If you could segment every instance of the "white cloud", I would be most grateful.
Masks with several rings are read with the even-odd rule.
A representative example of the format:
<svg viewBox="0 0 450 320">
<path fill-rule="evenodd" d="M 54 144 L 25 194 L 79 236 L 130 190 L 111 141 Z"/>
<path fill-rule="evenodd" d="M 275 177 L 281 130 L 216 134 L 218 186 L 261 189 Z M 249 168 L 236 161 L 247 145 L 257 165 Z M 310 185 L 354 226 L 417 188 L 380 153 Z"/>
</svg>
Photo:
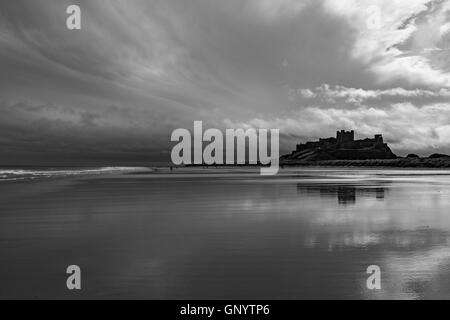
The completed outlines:
<svg viewBox="0 0 450 320">
<path fill-rule="evenodd" d="M 316 94 L 312 91 L 309 89 L 302 89 L 301 88 L 300 93 L 304 98 L 315 98 L 316 96 Z"/>
<path fill-rule="evenodd" d="M 359 137 L 371 136 L 382 133 L 395 152 L 405 153 L 410 151 L 423 150 L 430 150 L 434 148 L 450 149 L 450 104 L 433 104 L 422 107 L 418 107 L 410 103 L 398 103 L 385 108 L 363 106 L 353 109 L 308 107 L 289 116 L 266 119 L 256 118 L 244 123 L 227 120 L 225 124 L 230 127 L 234 127 L 280 129 L 280 133 L 286 137 L 294 137 L 287 142 L 293 147 L 294 140 L 300 137 L 309 138 L 316 138 L 330 136 L 334 136 L 336 130 L 343 129 L 354 129 Z"/>
<path fill-rule="evenodd" d="M 450 30 L 450 22 L 448 22 L 444 24 L 439 28 L 440 35 L 441 37 L 446 35 Z"/>
<path fill-rule="evenodd" d="M 380 29 L 367 28 L 367 21 L 370 17 L 367 11 L 369 4 L 355 0 L 345 0 L 339 1 L 327 0 L 324 5 L 331 13 L 347 19 L 356 32 L 356 38 L 353 50 L 354 57 L 368 64 L 368 68 L 378 76 L 379 84 L 391 81 L 405 80 L 412 84 L 428 85 L 436 87 L 442 86 L 450 87 L 450 73 L 446 71 L 447 65 L 442 68 L 436 68 L 434 63 L 435 57 L 426 54 L 426 50 L 432 48 L 440 48 L 442 39 L 446 34 L 445 22 L 450 6 L 448 2 L 421 0 L 375 0 L 370 2 L 370 6 L 374 5 L 380 7 Z"/>
<path fill-rule="evenodd" d="M 347 103 L 358 104 L 368 100 L 381 100 L 385 98 L 398 98 L 409 99 L 422 98 L 426 99 L 433 98 L 450 98 L 450 89 L 442 88 L 438 90 L 426 89 L 416 89 L 412 90 L 398 87 L 381 90 L 380 89 L 374 90 L 368 90 L 360 88 L 352 88 L 341 86 L 330 87 L 329 85 L 325 84 L 312 90 L 310 89 L 297 89 L 299 90 L 290 89 L 289 93 L 291 96 L 295 94 L 307 99 L 313 99 L 318 97 L 326 100 L 334 104 L 338 100 L 343 100 Z"/>
</svg>

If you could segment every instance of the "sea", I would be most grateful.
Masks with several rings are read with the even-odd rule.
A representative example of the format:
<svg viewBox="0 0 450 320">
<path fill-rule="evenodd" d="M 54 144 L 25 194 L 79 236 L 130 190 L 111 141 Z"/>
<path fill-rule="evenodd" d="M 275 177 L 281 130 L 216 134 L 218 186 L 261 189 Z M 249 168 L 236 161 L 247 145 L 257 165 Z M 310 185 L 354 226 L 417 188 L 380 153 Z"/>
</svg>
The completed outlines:
<svg viewBox="0 0 450 320">
<path fill-rule="evenodd" d="M 0 299 L 19 299 L 296 299 L 450 299 L 450 170 L 373 169 L 312 167 L 284 168 L 275 176 L 260 176 L 258 168 L 175 168 L 151 167 L 34 168 L 19 168 L 7 167 L 0 169 Z M 67 290 L 67 266 L 78 265 L 82 272 L 82 290 Z M 373 265 L 379 270 L 380 288 L 374 289 L 368 283 Z"/>
</svg>

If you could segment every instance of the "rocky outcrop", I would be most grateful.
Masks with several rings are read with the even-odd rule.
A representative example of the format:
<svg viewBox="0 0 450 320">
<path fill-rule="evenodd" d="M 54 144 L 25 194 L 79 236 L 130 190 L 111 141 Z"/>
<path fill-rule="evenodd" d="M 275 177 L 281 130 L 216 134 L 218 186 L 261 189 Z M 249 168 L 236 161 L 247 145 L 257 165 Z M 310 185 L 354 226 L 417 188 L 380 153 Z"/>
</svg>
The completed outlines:
<svg viewBox="0 0 450 320">
<path fill-rule="evenodd" d="M 347 132 L 343 130 L 337 133 L 336 138 L 329 138 L 297 145 L 296 149 L 290 154 L 281 157 L 281 162 L 287 163 L 294 162 L 310 162 L 336 160 L 360 160 L 383 159 L 396 159 L 397 157 L 391 150 L 388 145 L 384 143 L 382 135 L 377 135 L 372 139 L 354 140 L 354 131 Z"/>
<path fill-rule="evenodd" d="M 416 154 L 408 154 L 406 158 L 421 158 Z"/>
<path fill-rule="evenodd" d="M 446 158 L 450 158 L 450 156 L 445 154 L 433 154 L 428 157 L 431 159 L 435 159 Z"/>
</svg>

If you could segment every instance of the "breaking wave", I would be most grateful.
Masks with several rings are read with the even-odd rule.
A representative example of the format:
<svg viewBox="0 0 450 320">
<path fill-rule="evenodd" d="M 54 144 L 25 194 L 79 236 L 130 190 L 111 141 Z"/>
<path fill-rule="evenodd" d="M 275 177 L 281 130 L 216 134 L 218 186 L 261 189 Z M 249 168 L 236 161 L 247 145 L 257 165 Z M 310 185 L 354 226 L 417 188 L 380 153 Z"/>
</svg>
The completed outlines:
<svg viewBox="0 0 450 320">
<path fill-rule="evenodd" d="M 135 172 L 142 171 L 151 171 L 151 169 L 146 167 L 103 167 L 101 168 L 79 169 L 40 169 L 36 170 L 26 169 L 0 169 L 0 181 L 12 181 L 43 178 L 64 177 L 74 176 L 106 174 Z"/>
</svg>

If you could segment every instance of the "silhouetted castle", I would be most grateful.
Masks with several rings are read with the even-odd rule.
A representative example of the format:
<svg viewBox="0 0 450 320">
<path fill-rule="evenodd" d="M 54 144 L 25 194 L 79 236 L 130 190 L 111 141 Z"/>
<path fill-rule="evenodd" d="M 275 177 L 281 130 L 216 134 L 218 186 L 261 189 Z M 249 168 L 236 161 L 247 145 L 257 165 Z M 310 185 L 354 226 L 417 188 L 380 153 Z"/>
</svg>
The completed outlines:
<svg viewBox="0 0 450 320">
<path fill-rule="evenodd" d="M 297 145 L 296 150 L 289 155 L 283 156 L 281 160 L 300 160 L 307 161 L 330 160 L 354 160 L 377 159 L 394 159 L 398 157 L 392 152 L 386 143 L 384 143 L 383 138 L 381 134 L 375 135 L 373 139 L 368 138 L 361 140 L 355 140 L 355 132 L 342 130 L 337 132 L 336 137 L 321 139 L 319 141 L 307 142 L 306 143 Z"/>
<path fill-rule="evenodd" d="M 367 138 L 363 140 L 354 140 L 355 135 L 354 130 L 350 131 L 340 130 L 342 131 L 337 131 L 336 138 L 332 138 L 320 139 L 316 142 L 309 142 L 302 144 L 297 145 L 297 151 L 308 149 L 319 148 L 334 148 L 357 149 L 368 148 L 372 147 L 376 145 L 380 145 L 384 144 L 382 135 L 380 134 L 377 135 L 372 139 Z"/>
</svg>

